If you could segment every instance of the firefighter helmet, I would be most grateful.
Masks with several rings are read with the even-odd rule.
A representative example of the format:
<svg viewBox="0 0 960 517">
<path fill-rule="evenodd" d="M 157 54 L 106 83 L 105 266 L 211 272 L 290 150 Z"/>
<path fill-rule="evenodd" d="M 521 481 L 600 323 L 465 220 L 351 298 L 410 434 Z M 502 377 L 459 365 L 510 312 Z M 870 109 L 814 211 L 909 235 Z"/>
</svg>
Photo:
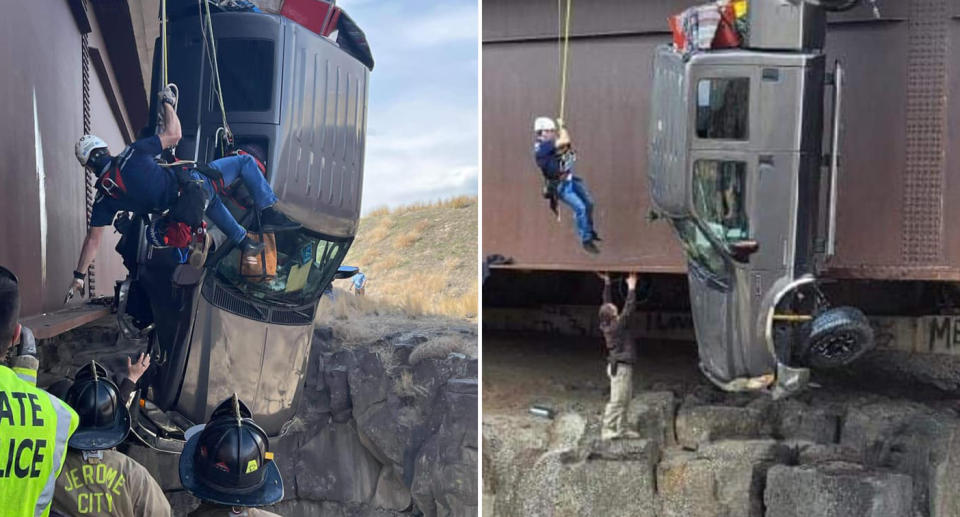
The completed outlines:
<svg viewBox="0 0 960 517">
<path fill-rule="evenodd" d="M 79 416 L 79 426 L 68 442 L 69 447 L 80 450 L 101 450 L 113 448 L 124 441 L 130 429 L 130 416 L 117 387 L 107 376 L 105 369 L 95 361 L 91 362 L 76 372 L 73 384 L 66 393 L 65 402 L 73 408 Z"/>
<path fill-rule="evenodd" d="M 180 457 L 179 472 L 182 485 L 188 492 L 204 501 L 228 506 L 253 507 L 276 503 L 283 498 L 283 485 L 279 470 L 269 449 L 269 440 L 266 432 L 253 421 L 251 412 L 235 395 L 225 400 L 213 411 L 209 422 L 198 431 L 188 432 L 189 436 Z"/>
</svg>

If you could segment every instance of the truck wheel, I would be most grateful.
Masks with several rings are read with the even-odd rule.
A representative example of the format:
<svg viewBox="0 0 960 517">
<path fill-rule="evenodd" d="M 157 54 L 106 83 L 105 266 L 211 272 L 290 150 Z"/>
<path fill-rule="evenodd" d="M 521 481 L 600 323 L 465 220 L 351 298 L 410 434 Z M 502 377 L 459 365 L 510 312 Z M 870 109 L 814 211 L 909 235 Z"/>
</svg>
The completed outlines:
<svg viewBox="0 0 960 517">
<path fill-rule="evenodd" d="M 813 320 L 808 338 L 802 355 L 805 363 L 814 368 L 835 368 L 849 364 L 874 347 L 873 331 L 866 317 L 860 310 L 853 307 L 836 307 L 823 312 Z"/>
</svg>

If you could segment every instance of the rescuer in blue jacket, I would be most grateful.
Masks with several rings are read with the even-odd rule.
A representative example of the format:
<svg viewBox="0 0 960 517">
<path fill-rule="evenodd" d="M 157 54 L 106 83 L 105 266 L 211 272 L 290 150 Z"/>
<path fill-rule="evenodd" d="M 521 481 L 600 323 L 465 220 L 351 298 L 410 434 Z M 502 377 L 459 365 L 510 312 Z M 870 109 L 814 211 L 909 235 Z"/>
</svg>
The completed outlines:
<svg viewBox="0 0 960 517">
<path fill-rule="evenodd" d="M 161 107 L 164 111 L 163 132 L 141 139 L 128 146 L 116 158 L 109 154 L 106 142 L 94 135 L 84 135 L 77 144 L 75 150 L 78 161 L 97 176 L 97 199 L 93 205 L 89 229 L 85 238 L 77 268 L 67 294 L 68 300 L 76 290 L 83 294 L 85 273 L 95 257 L 105 227 L 111 224 L 117 211 L 128 211 L 137 214 L 158 213 L 171 208 L 190 191 L 204 198 L 185 204 L 196 219 L 200 219 L 204 212 L 225 235 L 245 253 L 254 254 L 261 252 L 264 245 L 249 238 L 246 229 L 237 222 L 220 199 L 219 192 L 239 178 L 250 192 L 259 215 L 260 231 L 273 232 L 297 229 L 301 226 L 273 208 L 278 199 L 266 180 L 258 162 L 250 155 L 229 156 L 213 161 L 207 167 L 199 164 L 180 175 L 173 168 L 160 166 L 155 159 L 165 149 L 174 148 L 181 138 L 180 123 L 175 110 L 176 96 L 169 86 L 160 93 Z M 196 187 L 202 188 L 202 195 Z"/>
<path fill-rule="evenodd" d="M 583 248 L 590 253 L 600 253 L 595 243 L 600 240 L 594 229 L 592 217 L 594 202 L 582 179 L 574 175 L 572 154 L 570 150 L 570 140 L 565 128 L 558 131 L 553 120 L 547 117 L 538 117 L 533 125 L 536 137 L 534 148 L 535 159 L 547 182 L 546 197 L 555 197 L 569 206 L 574 212 L 576 229 Z"/>
</svg>

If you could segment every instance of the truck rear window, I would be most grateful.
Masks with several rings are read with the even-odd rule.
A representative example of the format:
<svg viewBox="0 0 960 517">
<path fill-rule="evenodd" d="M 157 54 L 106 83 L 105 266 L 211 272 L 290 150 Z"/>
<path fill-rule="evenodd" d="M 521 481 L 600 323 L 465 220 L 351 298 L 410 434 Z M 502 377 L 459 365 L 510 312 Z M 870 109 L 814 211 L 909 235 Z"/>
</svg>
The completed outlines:
<svg viewBox="0 0 960 517">
<path fill-rule="evenodd" d="M 272 106 L 274 83 L 275 85 L 274 44 L 271 40 L 226 38 L 216 41 L 218 65 L 225 108 L 229 111 L 269 111 Z M 219 111 L 214 92 L 211 96 L 211 105 L 213 110 Z"/>
<path fill-rule="evenodd" d="M 697 85 L 697 104 L 696 125 L 697 137 L 703 139 L 715 139 L 748 140 L 749 93 L 750 85 L 750 78 L 713 78 L 700 80 Z"/>
</svg>

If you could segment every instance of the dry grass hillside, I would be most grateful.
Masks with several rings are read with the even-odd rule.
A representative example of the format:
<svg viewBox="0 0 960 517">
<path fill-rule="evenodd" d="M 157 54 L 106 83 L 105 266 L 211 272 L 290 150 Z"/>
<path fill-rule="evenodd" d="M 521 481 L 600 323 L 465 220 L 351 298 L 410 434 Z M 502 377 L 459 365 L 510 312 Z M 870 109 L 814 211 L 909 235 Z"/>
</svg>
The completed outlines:
<svg viewBox="0 0 960 517">
<path fill-rule="evenodd" d="M 382 208 L 373 211 L 361 219 L 358 235 L 343 264 L 357 266 L 367 275 L 366 295 L 371 299 L 401 308 L 409 315 L 441 315 L 460 318 L 475 319 L 477 314 L 478 280 L 478 255 L 477 236 L 478 214 L 477 198 L 463 196 L 432 203 L 418 204 L 392 209 Z M 349 280 L 336 282 L 343 289 L 349 288 Z"/>
<path fill-rule="evenodd" d="M 361 220 L 359 232 L 343 264 L 359 266 L 368 276 L 366 296 L 360 297 L 348 292 L 350 280 L 335 281 L 335 297 L 322 297 L 316 321 L 318 325 L 329 326 L 343 347 L 368 346 L 390 335 L 425 337 L 410 355 L 410 365 L 429 357 L 445 357 L 454 352 L 476 358 L 477 353 L 478 267 L 477 227 L 478 207 L 476 197 L 459 197 L 434 203 L 375 210 Z"/>
</svg>

